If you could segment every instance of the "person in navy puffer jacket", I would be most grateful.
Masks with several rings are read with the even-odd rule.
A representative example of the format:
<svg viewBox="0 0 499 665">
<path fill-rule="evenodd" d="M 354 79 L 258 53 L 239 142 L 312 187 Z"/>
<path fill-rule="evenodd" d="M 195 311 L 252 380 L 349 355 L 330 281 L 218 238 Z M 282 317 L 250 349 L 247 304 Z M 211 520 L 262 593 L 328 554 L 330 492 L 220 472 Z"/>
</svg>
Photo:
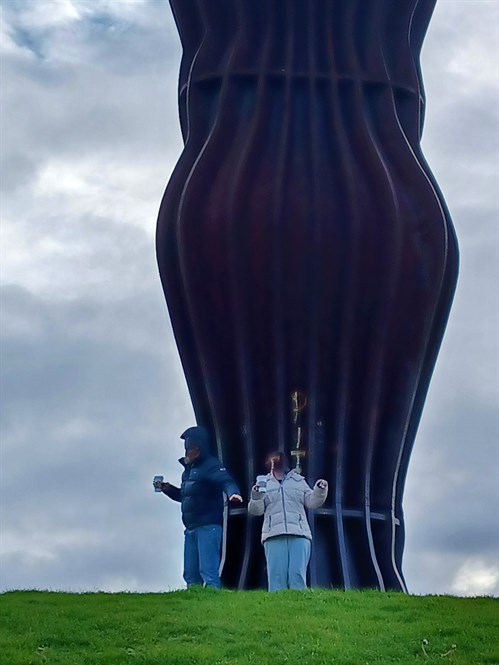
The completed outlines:
<svg viewBox="0 0 499 665">
<path fill-rule="evenodd" d="M 230 502 L 243 502 L 238 487 L 226 469 L 218 459 L 209 454 L 209 435 L 205 427 L 197 426 L 186 430 L 181 436 L 185 443 L 185 457 L 178 460 L 184 467 L 180 488 L 166 482 L 155 484 L 170 498 L 181 503 L 182 519 L 185 527 L 184 536 L 184 579 L 188 587 L 200 584 L 217 588 L 222 588 L 219 573 L 221 550 L 223 515 L 223 491 L 228 497 Z"/>
</svg>

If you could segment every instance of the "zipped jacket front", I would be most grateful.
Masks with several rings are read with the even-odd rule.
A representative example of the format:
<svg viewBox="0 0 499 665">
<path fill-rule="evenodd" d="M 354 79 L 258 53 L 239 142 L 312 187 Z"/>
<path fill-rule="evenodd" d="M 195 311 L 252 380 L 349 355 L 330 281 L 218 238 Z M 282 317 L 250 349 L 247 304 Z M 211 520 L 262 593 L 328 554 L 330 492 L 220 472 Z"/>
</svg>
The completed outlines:
<svg viewBox="0 0 499 665">
<path fill-rule="evenodd" d="M 291 469 L 280 482 L 271 473 L 266 476 L 266 492 L 262 493 L 253 490 L 248 507 L 248 512 L 253 515 L 264 515 L 261 542 L 273 537 L 284 535 L 293 535 L 305 537 L 312 541 L 312 537 L 305 510 L 319 508 L 324 502 L 327 496 L 327 489 L 321 489 L 316 484 L 312 490 L 303 476 Z"/>
</svg>

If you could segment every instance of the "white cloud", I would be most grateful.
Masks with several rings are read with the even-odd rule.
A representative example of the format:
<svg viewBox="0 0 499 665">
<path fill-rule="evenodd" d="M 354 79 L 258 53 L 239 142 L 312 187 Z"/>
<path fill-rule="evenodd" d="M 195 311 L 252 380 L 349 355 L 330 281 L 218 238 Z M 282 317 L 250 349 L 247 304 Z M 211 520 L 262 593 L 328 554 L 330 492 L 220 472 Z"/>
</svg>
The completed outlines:
<svg viewBox="0 0 499 665">
<path fill-rule="evenodd" d="M 58 423 L 53 433 L 53 440 L 56 442 L 63 442 L 66 444 L 72 441 L 84 441 L 101 433 L 102 428 L 95 423 L 94 421 L 77 416 L 78 417 L 71 417 L 62 422 Z"/>
<path fill-rule="evenodd" d="M 480 595 L 499 595 L 499 557 L 495 562 L 485 561 L 481 558 L 475 557 L 466 560 L 460 567 L 456 573 L 451 586 L 451 591 L 459 595 L 471 596 Z"/>
<path fill-rule="evenodd" d="M 135 576 L 112 575 L 105 576 L 99 586 L 98 590 L 110 593 L 117 593 L 125 591 L 130 592 L 138 592 L 142 591 L 141 583 Z"/>
<path fill-rule="evenodd" d="M 24 58 L 28 58 L 32 56 L 31 51 L 27 48 L 20 45 L 14 40 L 14 32 L 10 24 L 5 19 L 3 14 L 0 14 L 0 41 L 2 48 L 2 53 L 3 57 L 16 58 L 14 59 Z"/>
<path fill-rule="evenodd" d="M 446 23 L 448 27 L 452 26 L 457 38 L 451 43 L 450 51 L 445 59 L 445 70 L 452 76 L 459 93 L 470 97 L 477 93 L 482 95 L 485 88 L 494 88 L 499 72 L 499 68 L 497 56 L 497 36 L 499 16 L 499 5 L 496 0 L 481 0 L 480 11 L 474 11 L 476 4 L 476 0 L 469 0 L 465 2 L 461 1 L 452 4 L 453 11 L 449 13 Z M 480 34 L 480 39 L 476 39 L 476 34 Z"/>
<path fill-rule="evenodd" d="M 24 2 L 16 3 L 18 10 L 16 13 L 16 23 L 26 29 L 34 29 L 38 31 L 49 28 L 60 27 L 65 24 L 71 23 L 81 18 L 80 12 L 77 10 L 76 3 L 71 0 L 29 0 Z"/>
<path fill-rule="evenodd" d="M 74 158 L 50 160 L 42 164 L 33 186 L 33 197 L 37 205 L 52 210 L 57 209 L 60 216 L 92 215 L 115 220 L 124 225 L 135 225 L 144 230 L 150 238 L 154 238 L 155 224 L 161 191 L 158 186 L 158 172 L 160 168 L 165 173 L 170 173 L 175 163 L 166 164 L 152 163 L 150 159 L 143 156 L 134 160 L 134 164 L 128 164 L 123 160 L 107 160 L 100 162 L 88 157 L 78 160 Z"/>
<path fill-rule="evenodd" d="M 25 565 L 32 567 L 39 564 L 45 560 L 53 561 L 60 558 L 60 550 L 69 546 L 88 547 L 96 546 L 99 542 L 101 536 L 96 532 L 76 527 L 66 527 L 64 531 L 42 530 L 32 525 L 28 532 L 21 533 L 18 531 L 4 530 L 2 534 L 2 556 L 8 557 L 13 556 L 19 557 Z"/>
</svg>

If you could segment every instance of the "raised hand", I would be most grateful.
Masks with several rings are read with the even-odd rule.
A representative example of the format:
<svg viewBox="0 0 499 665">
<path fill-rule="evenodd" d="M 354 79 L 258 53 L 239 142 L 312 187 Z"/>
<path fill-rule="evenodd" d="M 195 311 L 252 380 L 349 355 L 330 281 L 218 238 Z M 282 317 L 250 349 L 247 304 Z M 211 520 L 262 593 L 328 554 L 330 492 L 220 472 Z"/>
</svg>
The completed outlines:
<svg viewBox="0 0 499 665">
<path fill-rule="evenodd" d="M 238 494 L 233 494 L 229 496 L 229 501 L 235 503 L 243 502 L 243 498 Z"/>
</svg>

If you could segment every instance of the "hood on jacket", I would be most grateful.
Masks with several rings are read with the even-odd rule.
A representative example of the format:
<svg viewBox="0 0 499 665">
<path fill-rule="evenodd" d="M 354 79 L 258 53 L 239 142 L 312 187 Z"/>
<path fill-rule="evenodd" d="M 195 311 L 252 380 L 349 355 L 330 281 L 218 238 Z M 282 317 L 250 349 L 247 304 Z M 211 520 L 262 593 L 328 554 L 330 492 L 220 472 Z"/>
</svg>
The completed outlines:
<svg viewBox="0 0 499 665">
<path fill-rule="evenodd" d="M 188 450 L 197 447 L 200 449 L 201 455 L 209 454 L 210 450 L 210 437 L 207 429 L 201 426 L 195 426 L 189 428 L 182 433 L 180 438 L 185 440 L 185 449 Z"/>
</svg>

